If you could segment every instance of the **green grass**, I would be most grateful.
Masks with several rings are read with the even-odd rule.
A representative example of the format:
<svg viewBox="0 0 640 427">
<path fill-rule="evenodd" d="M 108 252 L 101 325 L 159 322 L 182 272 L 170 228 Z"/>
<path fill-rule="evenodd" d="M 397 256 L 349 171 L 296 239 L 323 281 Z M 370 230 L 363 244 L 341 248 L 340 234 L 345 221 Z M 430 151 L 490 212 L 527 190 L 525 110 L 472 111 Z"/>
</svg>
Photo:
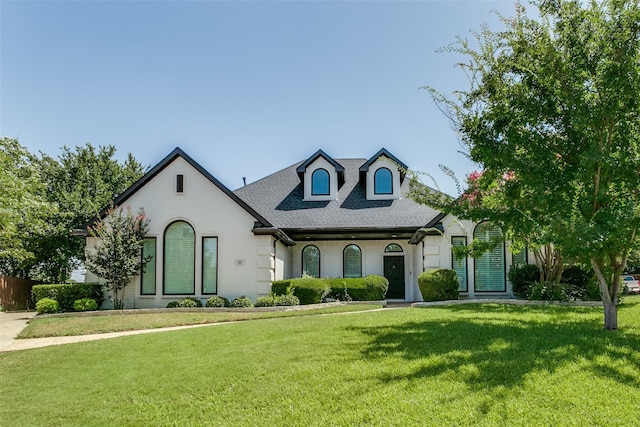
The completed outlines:
<svg viewBox="0 0 640 427">
<path fill-rule="evenodd" d="M 274 318 L 279 317 L 290 317 L 362 311 L 382 308 L 382 304 L 349 304 L 327 307 L 301 310 L 283 311 L 253 311 L 237 312 L 227 311 L 213 312 L 209 311 L 163 312 L 159 311 L 154 313 L 145 312 L 117 315 L 110 311 L 101 316 L 53 317 L 36 317 L 32 319 L 24 330 L 16 337 L 21 339 L 30 338 L 83 335 L 178 326 Z"/>
<path fill-rule="evenodd" d="M 97 341 L 0 354 L 0 424 L 5 426 L 42 425 L 133 425 L 308 426 L 631 426 L 640 424 L 640 408 L 637 391 L 640 385 L 640 297 L 628 297 L 620 311 L 620 331 L 603 332 L 602 308 L 481 304 L 375 311 L 353 314 L 270 319 Z"/>
</svg>

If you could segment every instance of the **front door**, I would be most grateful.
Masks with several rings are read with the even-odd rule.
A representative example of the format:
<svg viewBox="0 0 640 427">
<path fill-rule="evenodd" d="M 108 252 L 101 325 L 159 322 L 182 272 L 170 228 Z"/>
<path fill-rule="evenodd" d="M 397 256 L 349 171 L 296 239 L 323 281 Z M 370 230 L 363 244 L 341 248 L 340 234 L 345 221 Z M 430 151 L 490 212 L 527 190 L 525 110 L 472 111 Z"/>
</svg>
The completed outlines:
<svg viewBox="0 0 640 427">
<path fill-rule="evenodd" d="M 389 282 L 389 287 L 386 296 L 387 299 L 405 299 L 405 284 L 404 261 L 404 256 L 384 256 L 384 276 Z"/>
</svg>

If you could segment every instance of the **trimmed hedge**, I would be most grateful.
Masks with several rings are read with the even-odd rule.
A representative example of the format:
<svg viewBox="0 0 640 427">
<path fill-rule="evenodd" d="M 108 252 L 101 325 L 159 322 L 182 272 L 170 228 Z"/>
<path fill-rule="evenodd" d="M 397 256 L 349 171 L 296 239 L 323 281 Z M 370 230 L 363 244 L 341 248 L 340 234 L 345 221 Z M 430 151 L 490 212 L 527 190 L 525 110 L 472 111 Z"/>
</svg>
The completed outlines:
<svg viewBox="0 0 640 427">
<path fill-rule="evenodd" d="M 540 272 L 537 266 L 533 264 L 516 264 L 511 267 L 508 273 L 509 282 L 511 282 L 514 295 L 520 298 L 528 298 L 532 286 L 540 281 Z"/>
<path fill-rule="evenodd" d="M 322 279 L 314 278 L 300 278 L 277 281 L 272 283 L 272 292 L 277 295 L 286 295 L 291 287 L 294 296 L 300 300 L 300 304 L 313 304 L 322 302 L 327 297 L 344 301 L 352 300 L 357 301 L 376 301 L 383 300 L 388 289 L 388 280 L 382 276 L 372 275 L 361 278 L 326 278 Z"/>
<path fill-rule="evenodd" d="M 90 298 L 96 301 L 99 308 L 103 301 L 103 284 L 97 284 L 73 283 L 71 284 L 56 284 L 34 285 L 32 289 L 32 294 L 36 303 L 44 298 L 50 298 L 58 302 L 61 311 L 74 311 L 74 302 L 79 299 Z"/>
<path fill-rule="evenodd" d="M 418 278 L 419 287 L 424 301 L 431 301 L 456 300 L 459 296 L 459 284 L 455 270 L 440 268 L 438 269 L 428 270 L 420 274 Z"/>
<path fill-rule="evenodd" d="M 206 307 L 216 307 L 221 308 L 226 307 L 230 307 L 231 303 L 230 302 L 227 298 L 220 296 L 216 295 L 211 297 L 207 299 L 206 303 Z"/>
<path fill-rule="evenodd" d="M 36 303 L 35 307 L 38 314 L 44 314 L 57 313 L 59 310 L 59 303 L 55 300 L 47 297 L 41 299 Z"/>
</svg>

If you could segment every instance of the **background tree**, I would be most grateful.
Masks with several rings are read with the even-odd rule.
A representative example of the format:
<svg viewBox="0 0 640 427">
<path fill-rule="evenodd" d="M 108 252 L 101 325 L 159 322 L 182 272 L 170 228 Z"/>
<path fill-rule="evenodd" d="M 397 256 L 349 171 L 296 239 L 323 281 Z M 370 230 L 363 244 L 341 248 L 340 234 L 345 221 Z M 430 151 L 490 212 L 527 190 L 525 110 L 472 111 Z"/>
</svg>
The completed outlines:
<svg viewBox="0 0 640 427">
<path fill-rule="evenodd" d="M 1 138 L 0 143 L 0 274 L 26 278 L 25 267 L 33 262 L 35 258 L 31 242 L 45 235 L 49 230 L 46 218 L 56 213 L 56 206 L 45 199 L 45 188 L 40 179 L 39 169 L 36 164 L 36 158 L 27 151 L 16 139 L 8 138 Z"/>
<path fill-rule="evenodd" d="M 121 207 L 110 210 L 105 218 L 98 221 L 95 226 L 89 228 L 90 236 L 97 239 L 95 248 L 87 254 L 87 267 L 95 274 L 106 281 L 106 288 L 113 292 L 114 309 L 122 309 L 124 290 L 134 277 L 140 273 L 150 258 L 142 258 L 142 250 L 144 242 L 144 237 L 148 231 L 149 221 L 143 209 L 140 209 L 137 215 L 132 214 L 131 209 L 127 208 L 126 213 Z"/>
<path fill-rule="evenodd" d="M 511 236 L 533 235 L 542 245 L 552 243 L 564 256 L 589 263 L 596 273 L 604 306 L 605 329 L 617 329 L 617 307 L 621 286 L 620 280 L 629 254 L 638 244 L 637 232 L 640 221 L 640 11 L 637 1 L 614 0 L 590 3 L 586 8 L 578 1 L 555 0 L 538 2 L 539 20 L 528 18 L 523 7 L 517 4 L 515 18 L 503 18 L 504 30 L 494 32 L 483 26 L 472 43 L 461 38 L 446 50 L 461 54 L 467 59 L 459 65 L 468 74 L 470 87 L 450 99 L 429 88 L 435 100 L 449 116 L 458 131 L 471 159 L 479 165 L 483 175 L 477 181 L 480 198 L 467 205 L 469 217 L 482 213 L 486 219 L 496 219 Z M 473 190 L 466 189 L 467 201 L 473 198 Z M 423 200 L 435 199 L 423 191 Z M 456 203 L 448 201 L 453 213 Z"/>
<path fill-rule="evenodd" d="M 83 147 L 77 147 L 73 150 L 63 146 L 61 155 L 56 159 L 42 153 L 39 162 L 43 181 L 47 188 L 47 198 L 52 203 L 56 203 L 59 209 L 47 219 L 51 227 L 51 232 L 33 242 L 32 250 L 36 255 L 36 260 L 31 267 L 31 275 L 51 282 L 63 282 L 67 280 L 72 270 L 80 265 L 80 260 L 84 259 L 84 240 L 70 235 L 70 230 L 82 228 L 98 215 L 99 211 L 112 203 L 113 199 L 144 175 L 145 169 L 130 153 L 122 164 L 115 157 L 117 149 L 113 146 L 99 146 L 96 150 L 90 143 Z"/>
</svg>

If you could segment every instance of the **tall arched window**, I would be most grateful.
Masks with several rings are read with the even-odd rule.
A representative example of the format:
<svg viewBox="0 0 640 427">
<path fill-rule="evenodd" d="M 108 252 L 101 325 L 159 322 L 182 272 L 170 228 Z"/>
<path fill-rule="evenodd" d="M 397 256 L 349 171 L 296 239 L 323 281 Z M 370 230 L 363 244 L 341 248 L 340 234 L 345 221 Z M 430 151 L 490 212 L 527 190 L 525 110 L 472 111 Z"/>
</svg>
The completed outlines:
<svg viewBox="0 0 640 427">
<path fill-rule="evenodd" d="M 352 244 L 344 248 L 343 254 L 343 278 L 362 277 L 362 268 L 361 249 L 356 245 Z"/>
<path fill-rule="evenodd" d="M 195 294 L 195 232 L 191 225 L 183 221 L 175 221 L 166 228 L 164 235 L 164 256 L 163 263 L 164 269 L 163 292 L 165 294 L 172 295 Z"/>
<path fill-rule="evenodd" d="M 330 195 L 330 179 L 328 171 L 324 169 L 316 169 L 312 174 L 312 182 L 311 195 Z"/>
<path fill-rule="evenodd" d="M 393 194 L 393 176 L 390 170 L 386 168 L 382 167 L 382 168 L 377 169 L 374 175 L 374 194 Z"/>
<path fill-rule="evenodd" d="M 499 242 L 492 250 L 485 252 L 482 256 L 475 258 L 474 263 L 475 290 L 481 292 L 506 292 L 505 257 L 504 244 Z M 475 227 L 473 238 L 486 242 L 496 239 L 502 239 L 502 230 L 497 226 L 488 222 L 482 222 Z"/>
<path fill-rule="evenodd" d="M 320 278 L 320 251 L 316 246 L 310 245 L 304 248 L 302 252 L 302 273 L 316 278 Z"/>
</svg>

